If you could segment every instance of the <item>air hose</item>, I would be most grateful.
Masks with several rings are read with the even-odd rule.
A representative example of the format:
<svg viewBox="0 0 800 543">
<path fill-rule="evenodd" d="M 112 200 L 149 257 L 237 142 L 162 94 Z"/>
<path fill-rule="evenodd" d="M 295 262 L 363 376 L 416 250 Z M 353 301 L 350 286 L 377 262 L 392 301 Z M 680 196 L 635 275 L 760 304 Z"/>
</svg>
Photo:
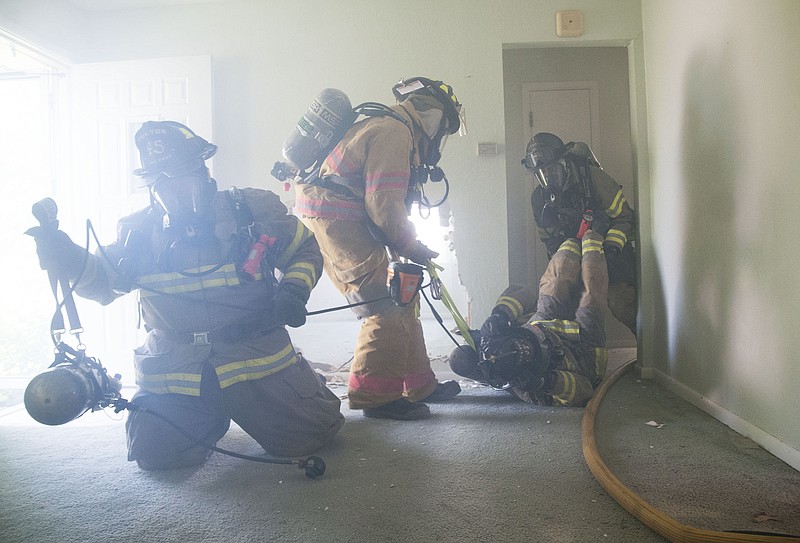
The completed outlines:
<svg viewBox="0 0 800 543">
<path fill-rule="evenodd" d="M 647 502 L 623 484 L 611 471 L 603 461 L 598 452 L 595 437 L 595 420 L 597 412 L 605 394 L 618 379 L 634 366 L 635 359 L 626 363 L 603 380 L 585 409 L 582 421 L 582 443 L 584 458 L 590 470 L 600 484 L 614 500 L 644 524 L 673 543 L 796 543 L 800 540 L 799 536 L 763 533 L 721 532 L 696 528 L 682 524 Z"/>
</svg>

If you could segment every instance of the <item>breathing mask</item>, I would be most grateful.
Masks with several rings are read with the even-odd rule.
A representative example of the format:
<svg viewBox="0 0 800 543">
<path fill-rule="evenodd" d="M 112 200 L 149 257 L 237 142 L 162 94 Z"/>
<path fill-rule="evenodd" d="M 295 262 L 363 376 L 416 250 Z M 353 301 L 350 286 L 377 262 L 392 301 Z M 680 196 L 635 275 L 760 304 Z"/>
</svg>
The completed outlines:
<svg viewBox="0 0 800 543">
<path fill-rule="evenodd" d="M 203 166 L 194 172 L 177 177 L 170 177 L 164 174 L 160 175 L 150 186 L 150 191 L 153 199 L 162 209 L 165 213 L 165 228 L 172 228 L 177 227 L 195 229 L 208 224 L 210 220 L 211 206 L 216 189 L 216 182 L 209 177 L 207 169 Z"/>
<path fill-rule="evenodd" d="M 517 387 L 531 392 L 540 389 L 544 382 L 544 376 L 548 370 L 548 362 L 543 355 L 541 346 L 534 332 L 524 327 L 512 327 L 500 334 L 494 336 L 483 343 L 481 347 L 482 352 L 481 360 L 478 365 L 487 378 L 489 384 L 496 388 L 506 388 Z"/>
</svg>

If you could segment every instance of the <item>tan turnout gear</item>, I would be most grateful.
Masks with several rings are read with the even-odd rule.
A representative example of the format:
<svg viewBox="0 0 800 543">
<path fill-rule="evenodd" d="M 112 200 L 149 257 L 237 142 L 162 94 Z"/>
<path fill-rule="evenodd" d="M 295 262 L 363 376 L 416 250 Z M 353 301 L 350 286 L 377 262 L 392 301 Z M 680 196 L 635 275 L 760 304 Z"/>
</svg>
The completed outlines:
<svg viewBox="0 0 800 543">
<path fill-rule="evenodd" d="M 322 164 L 319 180 L 311 184 L 298 184 L 296 209 L 319 242 L 326 272 L 334 284 L 350 303 L 374 302 L 352 309 L 363 321 L 358 337 L 350 374 L 348 396 L 351 409 L 364 409 L 384 405 L 402 397 L 414 402 L 423 399 L 436 389 L 438 383 L 431 368 L 418 315 L 419 299 L 405 307 L 398 307 L 387 297 L 387 248 L 402 257 L 413 257 L 420 247 L 414 226 L 409 220 L 405 202 L 412 166 L 418 166 L 426 151 L 419 114 L 410 103 L 403 103 L 391 107 L 406 123 L 389 116 L 368 118 L 353 125 Z"/>
<path fill-rule="evenodd" d="M 571 406 L 584 406 L 605 374 L 608 353 L 605 348 L 605 320 L 604 311 L 607 297 L 608 279 L 601 235 L 589 230 L 581 241 L 571 237 L 563 242 L 551 259 L 540 281 L 538 301 L 529 288 L 512 285 L 501 294 L 493 311 L 502 311 L 510 317 L 511 321 L 534 332 L 540 344 L 547 347 L 552 365 L 542 390 L 526 390 L 514 387 L 510 391 L 526 402 L 542 401 Z"/>
</svg>

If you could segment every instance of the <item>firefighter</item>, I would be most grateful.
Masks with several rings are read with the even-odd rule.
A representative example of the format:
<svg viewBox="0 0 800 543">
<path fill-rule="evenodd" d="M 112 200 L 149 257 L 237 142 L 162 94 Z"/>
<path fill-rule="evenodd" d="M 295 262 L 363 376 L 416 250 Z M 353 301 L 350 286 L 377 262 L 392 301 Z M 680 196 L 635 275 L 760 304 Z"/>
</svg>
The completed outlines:
<svg viewBox="0 0 800 543">
<path fill-rule="evenodd" d="M 505 290 L 480 330 L 480 353 L 467 346 L 460 346 L 451 353 L 449 360 L 450 368 L 457 374 L 510 392 L 525 402 L 548 405 L 585 406 L 605 374 L 607 359 L 605 344 L 605 308 L 608 291 L 608 279 L 602 235 L 589 229 L 581 239 L 569 238 L 557 249 L 540 281 L 539 298 L 535 300 L 532 290 L 512 285 Z"/>
<path fill-rule="evenodd" d="M 143 167 L 133 172 L 148 184 L 152 205 L 119 220 L 116 241 L 90 255 L 59 229 L 53 234 L 34 232 L 41 267 L 70 277 L 77 294 L 105 305 L 131 290 L 139 290 L 141 317 L 148 332 L 144 344 L 134 351 L 137 392 L 132 399 L 133 408 L 126 422 L 128 458 L 145 470 L 172 469 L 202 464 L 211 452 L 199 443 L 214 445 L 228 430 L 232 419 L 270 454 L 287 457 L 304 455 L 329 442 L 344 424 L 339 401 L 293 347 L 285 326 L 298 327 L 306 321 L 306 302 L 322 271 L 322 257 L 313 234 L 270 191 L 248 188 L 219 191 L 205 163 L 218 149 L 184 125 L 173 121 L 147 121 L 134 136 Z M 193 441 L 174 429 L 172 424 L 195 436 Z"/>
<path fill-rule="evenodd" d="M 446 136 L 459 132 L 461 107 L 451 87 L 442 82 L 419 77 L 401 81 L 392 90 L 399 103 L 388 108 L 389 114 L 369 117 L 354 124 L 323 162 L 317 180 L 297 184 L 296 209 L 318 240 L 324 259 L 325 270 L 334 284 L 350 303 L 372 302 L 352 308 L 362 321 L 350 370 L 348 396 L 350 409 L 363 410 L 364 416 L 402 420 L 419 420 L 431 415 L 427 402 L 449 400 L 461 391 L 456 381 L 438 382 L 432 370 L 418 316 L 419 298 L 405 306 L 396 305 L 387 296 L 388 249 L 390 254 L 424 265 L 438 254 L 417 240 L 414 225 L 409 221 L 410 195 L 438 163 Z"/>
<path fill-rule="evenodd" d="M 636 335 L 637 295 L 634 212 L 623 195 L 621 186 L 603 170 L 586 143 L 572 142 L 566 144 L 556 135 L 549 133 L 538 133 L 530 140 L 522 163 L 535 177 L 538 183 L 531 196 L 534 219 L 550 258 L 563 241 L 571 237 L 580 237 L 582 229 L 590 228 L 603 236 L 609 279 L 609 307 L 613 315 Z"/>
</svg>

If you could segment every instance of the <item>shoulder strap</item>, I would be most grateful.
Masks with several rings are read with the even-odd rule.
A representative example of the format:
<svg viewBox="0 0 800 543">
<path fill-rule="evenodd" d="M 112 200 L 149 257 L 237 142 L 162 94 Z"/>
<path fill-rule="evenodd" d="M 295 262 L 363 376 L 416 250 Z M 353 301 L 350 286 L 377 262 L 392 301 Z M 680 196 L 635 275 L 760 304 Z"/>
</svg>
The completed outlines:
<svg viewBox="0 0 800 543">
<path fill-rule="evenodd" d="M 254 218 L 251 210 L 247 203 L 242 190 L 234 186 L 227 190 L 227 194 L 232 204 L 237 225 L 237 232 L 247 231 L 248 236 L 252 242 L 254 236 L 252 229 L 254 222 Z"/>
</svg>

